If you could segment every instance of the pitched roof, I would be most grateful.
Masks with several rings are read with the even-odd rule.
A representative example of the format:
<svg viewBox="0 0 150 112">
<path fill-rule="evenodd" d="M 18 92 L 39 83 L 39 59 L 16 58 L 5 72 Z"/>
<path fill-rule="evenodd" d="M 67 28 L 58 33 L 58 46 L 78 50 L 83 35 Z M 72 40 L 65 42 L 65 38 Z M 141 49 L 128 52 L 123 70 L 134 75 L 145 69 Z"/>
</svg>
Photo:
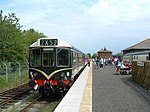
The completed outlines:
<svg viewBox="0 0 150 112">
<path fill-rule="evenodd" d="M 105 48 L 98 51 L 99 52 L 108 52 L 112 53 L 112 51 L 108 50 Z"/>
<path fill-rule="evenodd" d="M 150 49 L 150 38 L 147 39 L 134 45 L 123 50 L 124 51 L 138 49 Z"/>
</svg>

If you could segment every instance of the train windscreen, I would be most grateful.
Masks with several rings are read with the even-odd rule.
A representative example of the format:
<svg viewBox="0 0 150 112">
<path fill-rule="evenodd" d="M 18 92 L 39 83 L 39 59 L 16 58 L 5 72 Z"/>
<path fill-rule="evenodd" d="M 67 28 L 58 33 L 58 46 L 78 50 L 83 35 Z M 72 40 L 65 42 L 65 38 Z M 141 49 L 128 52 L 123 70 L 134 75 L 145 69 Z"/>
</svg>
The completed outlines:
<svg viewBox="0 0 150 112">
<path fill-rule="evenodd" d="M 69 58 L 70 60 L 69 55 L 69 50 L 68 49 L 58 48 L 57 49 L 57 66 L 61 67 L 64 66 L 69 66 Z"/>
<path fill-rule="evenodd" d="M 41 66 L 41 50 L 39 49 L 32 49 L 34 50 L 30 50 L 30 66 Z"/>
</svg>

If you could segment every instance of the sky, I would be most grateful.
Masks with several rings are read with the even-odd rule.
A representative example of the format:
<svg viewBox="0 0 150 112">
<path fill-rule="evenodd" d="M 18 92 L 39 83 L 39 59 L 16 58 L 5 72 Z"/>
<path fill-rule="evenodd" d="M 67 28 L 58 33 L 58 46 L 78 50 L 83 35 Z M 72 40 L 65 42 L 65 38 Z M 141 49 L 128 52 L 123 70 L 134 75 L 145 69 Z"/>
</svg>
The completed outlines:
<svg viewBox="0 0 150 112">
<path fill-rule="evenodd" d="M 15 13 L 18 18 L 20 19 L 19 23 L 23 26 L 22 30 L 26 30 L 34 27 L 35 30 L 45 34 L 47 36 L 58 37 L 68 42 L 77 48 L 86 53 L 92 53 L 90 54 L 96 53 L 102 48 L 106 47 L 106 49 L 111 50 L 114 54 L 118 53 L 122 50 L 138 43 L 150 37 L 150 0 L 29 0 L 31 1 L 25 0 L 0 0 L 0 8 L 6 16 L 9 13 Z"/>
</svg>

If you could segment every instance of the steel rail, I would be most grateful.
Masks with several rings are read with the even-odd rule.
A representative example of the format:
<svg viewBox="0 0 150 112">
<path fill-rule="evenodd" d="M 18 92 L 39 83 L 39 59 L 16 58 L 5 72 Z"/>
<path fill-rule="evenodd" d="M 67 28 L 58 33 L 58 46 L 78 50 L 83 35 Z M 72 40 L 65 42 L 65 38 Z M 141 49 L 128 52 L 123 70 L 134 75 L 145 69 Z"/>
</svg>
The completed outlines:
<svg viewBox="0 0 150 112">
<path fill-rule="evenodd" d="M 23 83 L 25 84 L 22 84 L 16 87 L 14 87 L 10 89 L 0 92 L 0 96 L 1 95 L 14 91 L 19 88 L 23 87 L 27 87 L 28 85 L 28 83 Z"/>
<path fill-rule="evenodd" d="M 30 103 L 19 112 L 27 112 L 27 108 L 28 109 L 39 100 L 39 99 L 43 96 L 41 95 L 39 96 Z"/>
</svg>

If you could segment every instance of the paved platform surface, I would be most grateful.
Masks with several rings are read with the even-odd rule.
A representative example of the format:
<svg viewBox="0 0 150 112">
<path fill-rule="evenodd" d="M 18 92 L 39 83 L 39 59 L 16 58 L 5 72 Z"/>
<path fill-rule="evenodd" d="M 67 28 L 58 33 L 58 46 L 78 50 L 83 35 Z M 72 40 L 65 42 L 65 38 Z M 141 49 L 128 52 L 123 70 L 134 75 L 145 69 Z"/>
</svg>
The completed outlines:
<svg viewBox="0 0 150 112">
<path fill-rule="evenodd" d="M 86 66 L 86 67 L 80 75 L 79 77 L 73 85 L 65 96 L 62 100 L 57 107 L 54 112 L 92 112 L 92 66 L 90 67 Z"/>
<path fill-rule="evenodd" d="M 103 69 L 94 69 L 93 67 L 93 76 L 92 99 L 92 112 L 150 112 L 150 93 L 149 93 L 135 83 L 131 81 L 131 75 L 122 76 L 120 75 L 113 75 L 115 72 L 115 67 L 113 66 L 107 66 Z"/>
</svg>

